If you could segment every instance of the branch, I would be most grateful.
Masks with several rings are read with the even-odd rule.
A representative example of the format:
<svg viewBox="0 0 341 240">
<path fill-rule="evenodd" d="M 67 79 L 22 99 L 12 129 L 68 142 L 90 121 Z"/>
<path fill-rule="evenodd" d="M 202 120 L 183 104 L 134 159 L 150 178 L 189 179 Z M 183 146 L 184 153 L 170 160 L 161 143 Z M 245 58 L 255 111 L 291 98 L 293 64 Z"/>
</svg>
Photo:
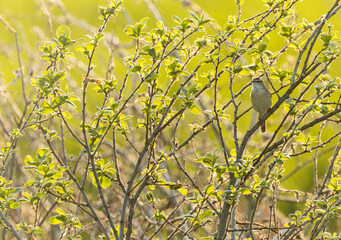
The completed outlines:
<svg viewBox="0 0 341 240">
<path fill-rule="evenodd" d="M 330 179 L 333 172 L 334 165 L 341 148 L 341 137 L 340 137 L 337 145 L 334 152 L 333 156 L 329 165 L 328 170 L 323 181 L 323 182 L 317 195 L 320 196 L 322 194 L 323 190 L 325 187 L 327 183 Z"/>
<path fill-rule="evenodd" d="M 10 229 L 14 235 L 18 240 L 21 240 L 21 238 L 16 230 L 13 225 L 9 222 L 4 214 L 3 213 L 1 209 L 0 211 L 0 216 L 5 223 Z"/>
</svg>

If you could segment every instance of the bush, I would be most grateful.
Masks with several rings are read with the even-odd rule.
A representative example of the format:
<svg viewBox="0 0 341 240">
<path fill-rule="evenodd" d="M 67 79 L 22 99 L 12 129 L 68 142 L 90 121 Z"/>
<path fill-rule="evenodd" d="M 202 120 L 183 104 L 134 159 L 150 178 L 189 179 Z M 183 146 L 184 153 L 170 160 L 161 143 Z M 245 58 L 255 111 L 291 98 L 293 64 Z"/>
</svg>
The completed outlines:
<svg viewBox="0 0 341 240">
<path fill-rule="evenodd" d="M 329 75 L 328 70 L 340 55 L 340 35 L 330 22 L 341 6 L 337 0 L 326 13 L 314 22 L 296 22 L 294 8 L 297 0 L 265 0 L 266 10 L 246 19 L 242 16 L 243 1 L 235 0 L 238 11 L 229 17 L 223 27 L 194 7 L 184 19 L 173 15 L 173 27 L 160 20 L 153 24 L 145 18 L 123 29 L 131 41 L 125 45 L 126 37 L 118 37 L 111 31 L 110 22 L 124 12 L 122 1 L 117 0 L 99 8 L 101 24 L 94 33 L 88 29 L 87 39 L 73 39 L 71 32 L 80 27 L 72 24 L 60 25 L 53 35 L 51 14 L 42 1 L 45 12 L 49 20 L 52 38 L 39 46 L 41 62 L 30 60 L 41 69 L 33 74 L 24 72 L 24 66 L 31 63 L 21 61 L 20 34 L 1 16 L 1 21 L 10 33 L 14 34 L 19 65 L 18 76 L 22 97 L 3 93 L 4 100 L 0 109 L 3 138 L 0 154 L 1 166 L 0 213 L 3 237 L 13 236 L 19 239 L 94 239 L 199 239 L 271 238 L 292 239 L 296 236 L 336 240 L 340 209 L 340 127 L 341 110 L 340 95 L 340 78 Z M 250 100 L 250 80 L 255 77 L 261 77 L 272 93 L 272 107 L 257 121 Z M 268 131 L 263 135 L 258 129 L 266 119 L 268 123 Z M 109 59 L 104 68 L 103 53 Z M 31 86 L 26 82 L 31 77 Z M 318 173 L 318 165 L 323 167 Z"/>
</svg>

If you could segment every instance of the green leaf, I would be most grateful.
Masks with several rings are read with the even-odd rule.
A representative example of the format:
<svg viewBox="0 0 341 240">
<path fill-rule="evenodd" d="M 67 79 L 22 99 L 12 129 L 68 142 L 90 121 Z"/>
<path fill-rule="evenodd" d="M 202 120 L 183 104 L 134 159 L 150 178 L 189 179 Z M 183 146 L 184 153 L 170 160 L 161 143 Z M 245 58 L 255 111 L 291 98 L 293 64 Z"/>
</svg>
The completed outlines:
<svg viewBox="0 0 341 240">
<path fill-rule="evenodd" d="M 200 114 L 201 111 L 200 111 L 199 107 L 195 106 L 196 105 L 191 105 L 190 108 L 191 112 L 195 114 Z"/>
<path fill-rule="evenodd" d="M 149 83 L 150 83 L 154 80 L 159 77 L 159 74 L 154 74 L 152 75 L 151 75 L 147 78 L 144 80 Z"/>
<path fill-rule="evenodd" d="M 247 195 L 252 193 L 251 192 L 250 189 L 246 188 L 242 188 L 241 190 L 241 194 L 243 195 Z"/>
<path fill-rule="evenodd" d="M 110 186 L 111 185 L 111 181 L 110 178 L 106 177 L 102 172 L 98 171 L 97 171 L 99 182 L 102 188 L 106 188 Z M 90 176 L 92 179 L 92 184 L 95 186 L 97 186 L 96 180 L 93 171 L 92 173 L 91 171 Z"/>
<path fill-rule="evenodd" d="M 34 181 L 29 180 L 25 182 L 24 186 L 26 187 L 30 186 L 34 184 Z"/>
<path fill-rule="evenodd" d="M 144 28 L 148 19 L 150 18 L 146 17 L 145 17 L 138 23 L 133 26 L 130 25 L 126 27 L 124 31 L 130 36 L 135 37 L 133 38 L 138 38 L 142 35 L 142 31 Z"/>
<path fill-rule="evenodd" d="M 132 67 L 130 71 L 133 73 L 136 73 L 141 71 L 142 67 L 138 65 L 136 65 Z"/>
<path fill-rule="evenodd" d="M 262 43 L 258 45 L 258 49 L 260 52 L 264 52 L 266 49 L 267 48 L 267 44 L 264 44 Z"/>
<path fill-rule="evenodd" d="M 205 187 L 205 191 L 206 195 L 210 195 L 214 189 L 214 185 L 212 184 L 209 185 Z"/>
<path fill-rule="evenodd" d="M 102 187 L 105 188 L 109 187 L 111 184 L 111 180 L 107 177 L 103 175 L 103 177 L 102 175 L 99 179 Z"/>
<path fill-rule="evenodd" d="M 22 192 L 24 189 L 24 187 L 16 187 L 18 188 L 14 188 L 12 194 L 14 194 Z"/>
<path fill-rule="evenodd" d="M 71 32 L 70 28 L 64 25 L 60 25 L 62 26 L 59 26 L 56 32 L 57 37 L 60 38 L 62 36 L 69 38 L 71 34 Z"/>
<path fill-rule="evenodd" d="M 134 36 L 134 30 L 133 26 L 129 25 L 130 26 L 127 26 L 124 30 L 125 33 L 130 36 Z"/>
<path fill-rule="evenodd" d="M 39 173 L 41 173 L 43 175 L 47 174 L 47 172 L 51 169 L 49 167 L 44 165 L 40 165 L 37 169 Z"/>
<path fill-rule="evenodd" d="M 328 46 L 329 42 L 332 40 L 333 36 L 329 34 L 322 34 L 321 37 L 322 42 L 323 41 L 325 46 Z"/>
<path fill-rule="evenodd" d="M 84 46 L 79 45 L 75 47 L 75 50 L 78 51 L 82 52 L 86 51 L 86 47 Z"/>
<path fill-rule="evenodd" d="M 72 117 L 72 116 L 69 112 L 65 111 L 62 111 L 62 114 L 65 119 L 71 119 Z"/>
<path fill-rule="evenodd" d="M 189 13 L 195 20 L 200 21 L 199 17 L 193 12 L 191 11 L 189 11 Z"/>
<path fill-rule="evenodd" d="M 16 209 L 20 207 L 20 204 L 18 202 L 14 202 L 10 204 L 10 208 L 12 209 Z"/>
<path fill-rule="evenodd" d="M 50 223 L 56 225 L 56 224 L 60 224 L 65 222 L 67 220 L 65 216 L 53 216 L 55 217 L 50 217 L 49 220 Z"/>
<path fill-rule="evenodd" d="M 37 166 L 37 165 L 36 161 L 31 157 L 33 156 L 27 155 L 24 160 L 24 161 L 26 165 L 30 165 Z"/>
<path fill-rule="evenodd" d="M 78 218 L 74 218 L 73 226 L 79 228 L 83 228 Z"/>
<path fill-rule="evenodd" d="M 212 215 L 212 211 L 208 209 L 208 210 L 205 211 L 199 215 L 199 221 L 203 220 L 203 219 L 208 217 Z"/>
<path fill-rule="evenodd" d="M 188 192 L 187 189 L 183 188 L 178 188 L 180 189 L 177 189 L 181 194 L 185 196 L 185 194 L 186 196 Z"/>
<path fill-rule="evenodd" d="M 173 21 L 174 21 L 178 24 L 182 23 L 181 22 L 181 20 L 178 16 L 174 16 L 172 17 Z"/>
<path fill-rule="evenodd" d="M 104 34 L 103 33 L 100 33 L 96 34 L 95 38 L 95 42 L 97 43 L 103 38 Z"/>
<path fill-rule="evenodd" d="M 56 208 L 57 213 L 60 215 L 65 215 L 65 212 L 60 208 Z"/>
<path fill-rule="evenodd" d="M 56 217 L 58 216 L 53 216 L 55 217 L 50 217 L 49 220 L 50 223 L 54 225 L 60 224 L 64 222 Z"/>
<path fill-rule="evenodd" d="M 154 196 L 151 192 L 147 192 L 146 195 L 146 197 L 149 202 L 153 202 L 154 200 Z"/>
<path fill-rule="evenodd" d="M 302 143 L 306 143 L 306 139 L 304 134 L 301 132 L 300 133 L 296 138 L 295 140 L 298 142 Z"/>
<path fill-rule="evenodd" d="M 44 114 L 48 114 L 53 112 L 54 110 L 50 107 L 46 107 L 48 108 L 42 108 L 44 109 L 40 110 L 40 113 Z"/>
<path fill-rule="evenodd" d="M 228 32 L 232 30 L 235 26 L 233 23 L 227 23 L 224 27 L 225 31 Z"/>
</svg>

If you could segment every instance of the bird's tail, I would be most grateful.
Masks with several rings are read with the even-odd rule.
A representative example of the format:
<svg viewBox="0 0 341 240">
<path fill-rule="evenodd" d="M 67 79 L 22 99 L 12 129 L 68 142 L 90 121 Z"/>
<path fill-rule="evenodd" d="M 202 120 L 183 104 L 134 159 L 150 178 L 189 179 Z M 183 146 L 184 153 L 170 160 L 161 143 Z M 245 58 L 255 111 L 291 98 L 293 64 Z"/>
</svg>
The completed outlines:
<svg viewBox="0 0 341 240">
<path fill-rule="evenodd" d="M 261 126 L 261 130 L 263 134 L 266 130 L 266 124 L 264 120 Z"/>
<path fill-rule="evenodd" d="M 261 117 L 261 115 L 259 115 L 259 120 L 261 123 L 261 130 L 263 134 L 266 130 L 266 124 L 265 119 L 264 121 Z"/>
</svg>

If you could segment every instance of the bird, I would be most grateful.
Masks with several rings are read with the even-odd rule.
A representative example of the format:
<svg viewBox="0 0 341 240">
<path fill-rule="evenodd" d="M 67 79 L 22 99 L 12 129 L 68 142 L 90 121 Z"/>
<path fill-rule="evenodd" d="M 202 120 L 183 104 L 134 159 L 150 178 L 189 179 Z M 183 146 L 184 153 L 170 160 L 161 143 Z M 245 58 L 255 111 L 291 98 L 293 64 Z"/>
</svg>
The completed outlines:
<svg viewBox="0 0 341 240">
<path fill-rule="evenodd" d="M 269 110 L 272 104 L 271 94 L 264 84 L 262 79 L 258 77 L 252 79 L 251 102 L 254 110 L 259 113 L 259 120 L 261 123 L 261 130 L 263 134 L 266 130 L 266 125 L 265 120 L 262 119 L 263 115 Z"/>
</svg>

